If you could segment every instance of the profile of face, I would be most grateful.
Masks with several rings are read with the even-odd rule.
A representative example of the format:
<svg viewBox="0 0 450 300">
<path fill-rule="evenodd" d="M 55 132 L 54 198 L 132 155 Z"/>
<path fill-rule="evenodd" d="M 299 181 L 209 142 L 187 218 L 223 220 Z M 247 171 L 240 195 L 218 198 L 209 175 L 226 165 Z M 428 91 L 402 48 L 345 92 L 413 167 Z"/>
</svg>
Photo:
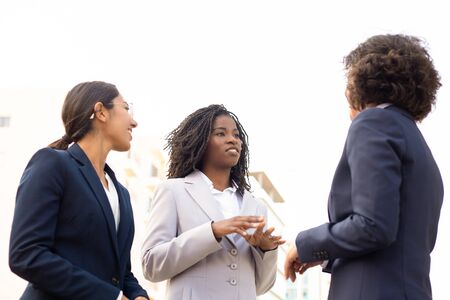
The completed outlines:
<svg viewBox="0 0 450 300">
<path fill-rule="evenodd" d="M 113 107 L 107 110 L 107 116 L 105 120 L 105 126 L 103 127 L 104 135 L 107 139 L 111 145 L 113 150 L 120 151 L 128 151 L 130 148 L 130 142 L 132 139 L 132 130 L 137 127 L 137 123 L 132 117 L 130 109 L 130 105 L 125 101 L 121 95 L 120 95 L 112 100 Z"/>
<path fill-rule="evenodd" d="M 203 160 L 203 166 L 210 168 L 230 169 L 238 163 L 240 157 L 242 146 L 242 142 L 240 138 L 239 131 L 235 122 L 229 115 L 220 115 L 215 118 L 213 123 L 206 150 Z"/>
</svg>

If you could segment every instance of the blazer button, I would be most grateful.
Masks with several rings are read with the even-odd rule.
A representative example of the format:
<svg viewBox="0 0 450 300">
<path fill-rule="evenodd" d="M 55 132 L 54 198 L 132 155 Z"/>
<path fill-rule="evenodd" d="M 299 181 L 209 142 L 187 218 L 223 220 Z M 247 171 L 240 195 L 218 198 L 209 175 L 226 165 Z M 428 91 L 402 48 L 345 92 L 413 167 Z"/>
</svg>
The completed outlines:
<svg viewBox="0 0 450 300">
<path fill-rule="evenodd" d="M 237 264 L 234 263 L 230 265 L 230 267 L 232 270 L 236 270 L 237 268 Z"/>
<path fill-rule="evenodd" d="M 118 279 L 115 277 L 112 278 L 112 282 L 115 286 L 119 287 L 119 283 L 120 283 Z"/>
<path fill-rule="evenodd" d="M 237 280 L 235 279 L 231 279 L 230 282 L 231 285 L 235 286 L 237 284 Z"/>
<path fill-rule="evenodd" d="M 237 249 L 233 249 L 235 248 L 231 249 L 230 253 L 232 254 L 230 255 L 236 256 L 238 253 Z"/>
</svg>

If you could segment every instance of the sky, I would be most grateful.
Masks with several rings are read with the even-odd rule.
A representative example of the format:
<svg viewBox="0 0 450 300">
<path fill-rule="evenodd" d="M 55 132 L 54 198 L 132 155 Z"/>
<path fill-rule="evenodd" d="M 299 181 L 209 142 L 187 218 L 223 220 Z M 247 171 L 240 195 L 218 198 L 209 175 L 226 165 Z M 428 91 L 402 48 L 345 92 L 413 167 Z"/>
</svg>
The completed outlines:
<svg viewBox="0 0 450 300">
<path fill-rule="evenodd" d="M 153 139 L 163 144 L 164 136 L 194 110 L 212 103 L 221 103 L 238 116 L 250 138 L 250 166 L 253 171 L 265 170 L 285 200 L 286 237 L 293 238 L 298 231 L 326 222 L 326 203 L 331 180 L 342 150 L 350 121 L 344 94 L 345 80 L 342 58 L 362 41 L 375 34 L 400 33 L 416 35 L 426 40 L 435 65 L 442 77 L 443 86 L 439 91 L 436 109 L 420 126 L 441 170 L 446 188 L 450 185 L 450 151 L 444 128 L 450 128 L 448 76 L 450 72 L 450 44 L 445 30 L 450 24 L 443 1 L 212 1 L 60 1 L 14 1 L 0 0 L 0 90 L 0 94 L 23 93 L 23 110 L 36 112 L 34 118 L 19 118 L 23 128 L 11 136 L 11 147 L 30 131 L 30 122 L 37 119 L 49 129 L 33 137 L 26 152 L 33 153 L 39 143 L 44 145 L 64 134 L 59 118 L 59 110 L 66 92 L 80 81 L 101 80 L 116 84 L 125 100 L 134 104 L 135 117 L 139 124 L 134 134 L 138 137 Z M 450 263 L 445 258 L 450 249 L 445 237 L 449 235 L 449 205 L 444 202 L 436 248 L 432 255 L 431 275 L 435 299 L 443 299 L 447 289 L 444 272 L 450 268 Z M 53 104 L 44 108 L 39 101 L 47 94 Z M 8 107 L 9 98 L 0 98 L 0 107 Z M 34 96 L 30 91 L 50 91 Z M 13 178 L 22 172 L 15 168 Z M 22 166 L 27 162 L 21 161 L 16 164 Z M 2 248 L 8 242 L 1 240 Z"/>
</svg>

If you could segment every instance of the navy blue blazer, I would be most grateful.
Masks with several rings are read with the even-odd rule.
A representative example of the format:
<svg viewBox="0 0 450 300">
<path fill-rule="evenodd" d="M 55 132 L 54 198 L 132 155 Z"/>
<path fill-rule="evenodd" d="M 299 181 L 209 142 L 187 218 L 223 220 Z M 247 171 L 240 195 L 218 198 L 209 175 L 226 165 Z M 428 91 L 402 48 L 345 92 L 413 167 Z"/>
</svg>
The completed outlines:
<svg viewBox="0 0 450 300">
<path fill-rule="evenodd" d="M 74 144 L 67 151 L 48 148 L 41 149 L 32 157 L 23 174 L 18 190 L 10 240 L 9 264 L 12 271 L 29 282 L 21 299 L 116 299 L 121 289 L 128 298 L 133 299 L 139 295 L 148 297 L 131 272 L 130 251 L 134 235 L 134 220 L 128 191 L 117 181 L 112 170 L 106 164 L 105 169 L 112 180 L 119 195 L 120 221 L 117 233 L 111 207 L 101 182 L 88 158 L 78 144 Z"/>
<path fill-rule="evenodd" d="M 430 264 L 430 254 L 435 244 L 441 207 L 443 199 L 443 185 L 440 173 L 430 150 L 412 117 L 405 110 L 391 106 L 385 109 L 373 108 L 362 111 L 351 124 L 342 156 L 334 176 L 328 202 L 329 223 L 298 233 L 296 243 L 300 258 L 304 262 L 329 260 L 327 268 L 331 273 L 330 299 L 349 300 L 432 299 L 429 276 Z"/>
</svg>

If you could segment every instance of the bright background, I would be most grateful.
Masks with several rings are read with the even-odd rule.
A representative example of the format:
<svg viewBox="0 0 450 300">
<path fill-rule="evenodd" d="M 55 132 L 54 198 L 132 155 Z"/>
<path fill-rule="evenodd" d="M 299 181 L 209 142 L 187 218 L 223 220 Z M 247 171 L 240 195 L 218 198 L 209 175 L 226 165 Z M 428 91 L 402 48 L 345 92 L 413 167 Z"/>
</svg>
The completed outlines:
<svg viewBox="0 0 450 300">
<path fill-rule="evenodd" d="M 237 114 L 250 136 L 251 170 L 265 170 L 286 201 L 284 217 L 288 227 L 283 234 L 291 240 L 300 230 L 326 222 L 326 202 L 331 179 L 340 156 L 349 124 L 346 100 L 344 96 L 345 82 L 342 58 L 360 42 L 375 34 L 390 33 L 404 33 L 422 37 L 428 42 L 431 55 L 442 77 L 443 86 L 439 91 L 437 108 L 420 126 L 439 165 L 447 188 L 450 182 L 450 147 L 446 133 L 450 127 L 448 76 L 450 72 L 450 45 L 445 29 L 450 27 L 448 12 L 443 1 L 233 1 L 122 1 L 0 0 L 0 114 L 4 108 L 19 112 L 12 120 L 15 129 L 0 145 L 15 154 L 0 158 L 0 218 L 0 283 L 11 290 L 24 284 L 8 271 L 7 261 L 8 238 L 13 210 L 15 190 L 24 167 L 32 153 L 64 134 L 60 118 L 60 108 L 66 92 L 80 81 L 101 80 L 116 84 L 127 101 L 133 102 L 139 127 L 135 131 L 135 137 L 151 139 L 163 145 L 163 139 L 184 117 L 198 108 L 213 103 L 221 103 Z M 449 205 L 444 202 L 436 248 L 432 255 L 431 277 L 435 299 L 445 299 L 448 285 L 444 272 L 450 269 L 449 216 Z"/>
</svg>

